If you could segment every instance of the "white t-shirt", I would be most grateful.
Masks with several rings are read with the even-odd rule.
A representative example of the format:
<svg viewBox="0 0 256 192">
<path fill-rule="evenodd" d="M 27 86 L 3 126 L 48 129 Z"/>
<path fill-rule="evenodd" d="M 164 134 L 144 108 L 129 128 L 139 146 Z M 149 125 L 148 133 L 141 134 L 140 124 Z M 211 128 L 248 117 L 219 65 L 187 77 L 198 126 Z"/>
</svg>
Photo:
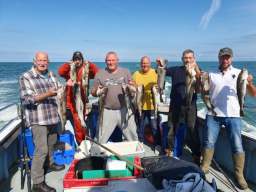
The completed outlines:
<svg viewBox="0 0 256 192">
<path fill-rule="evenodd" d="M 240 117 L 240 107 L 237 94 L 237 79 L 239 74 L 241 70 L 230 66 L 228 70 L 223 73 L 221 71 L 209 73 L 210 85 L 210 94 L 211 102 L 214 107 L 214 111 L 216 112 L 218 117 Z M 210 115 L 214 115 L 209 111 L 208 114 Z"/>
</svg>

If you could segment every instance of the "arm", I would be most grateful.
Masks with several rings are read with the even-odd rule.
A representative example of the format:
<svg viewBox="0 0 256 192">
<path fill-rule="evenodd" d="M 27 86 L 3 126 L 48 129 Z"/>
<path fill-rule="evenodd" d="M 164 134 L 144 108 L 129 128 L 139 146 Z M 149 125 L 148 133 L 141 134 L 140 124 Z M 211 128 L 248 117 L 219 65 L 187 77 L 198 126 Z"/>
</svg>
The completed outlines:
<svg viewBox="0 0 256 192">
<path fill-rule="evenodd" d="M 36 94 L 36 93 L 30 83 L 29 80 L 24 77 L 21 77 L 19 81 L 20 87 L 20 94 L 21 100 L 24 105 L 35 105 L 35 104 L 48 98 L 49 97 L 57 95 L 57 93 L 55 89 L 53 88 L 44 93 L 40 94 Z"/>
<path fill-rule="evenodd" d="M 96 64 L 89 62 L 89 77 L 90 79 L 94 79 L 96 74 L 99 70 L 99 69 L 96 65 Z"/>
<path fill-rule="evenodd" d="M 256 97 L 256 87 L 253 83 L 253 76 L 251 75 L 249 75 L 247 80 L 248 82 L 247 86 L 247 90 L 249 94 L 250 95 L 254 97 Z"/>
<path fill-rule="evenodd" d="M 70 79 L 70 67 L 69 63 L 65 63 L 59 67 L 58 72 L 59 75 L 67 80 Z"/>
<path fill-rule="evenodd" d="M 102 84 L 100 84 L 100 81 L 98 77 L 98 74 L 96 74 L 92 89 L 91 90 L 91 95 L 95 97 L 99 96 L 97 94 L 98 87 Z"/>
</svg>

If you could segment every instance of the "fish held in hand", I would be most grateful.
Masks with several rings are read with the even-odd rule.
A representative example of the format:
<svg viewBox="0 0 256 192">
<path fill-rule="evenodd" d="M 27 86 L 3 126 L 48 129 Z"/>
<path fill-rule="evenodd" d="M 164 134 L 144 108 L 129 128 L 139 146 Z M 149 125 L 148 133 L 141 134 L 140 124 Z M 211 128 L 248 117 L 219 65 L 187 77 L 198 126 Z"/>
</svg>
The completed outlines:
<svg viewBox="0 0 256 192">
<path fill-rule="evenodd" d="M 162 103 L 163 101 L 162 97 L 165 84 L 166 69 L 167 63 L 168 65 L 168 60 L 164 59 L 160 59 L 157 61 L 161 63 L 161 66 L 158 65 L 157 70 L 157 83 L 160 95 L 160 99 Z"/>
<path fill-rule="evenodd" d="M 64 132 L 65 131 L 65 127 L 67 119 L 66 114 L 66 90 L 65 86 L 62 86 L 58 89 L 56 98 L 58 110 L 58 114 L 60 119 L 61 125 L 61 132 Z"/>
<path fill-rule="evenodd" d="M 243 68 L 239 74 L 237 80 L 237 94 L 240 107 L 240 116 L 244 116 L 244 105 L 246 92 L 247 86 L 248 70 L 244 68 Z"/>
<path fill-rule="evenodd" d="M 200 78 L 201 90 L 201 97 L 205 104 L 208 110 L 212 112 L 213 115 L 216 115 L 216 112 L 214 111 L 214 107 L 211 102 L 209 93 L 210 87 L 209 78 L 209 74 L 207 72 L 203 72 Z"/>
<path fill-rule="evenodd" d="M 191 106 L 193 96 L 195 92 L 196 88 L 196 73 L 194 68 L 190 68 L 189 65 L 185 65 L 185 71 L 186 75 L 185 84 L 186 102 L 186 106 L 189 107 Z"/>
</svg>

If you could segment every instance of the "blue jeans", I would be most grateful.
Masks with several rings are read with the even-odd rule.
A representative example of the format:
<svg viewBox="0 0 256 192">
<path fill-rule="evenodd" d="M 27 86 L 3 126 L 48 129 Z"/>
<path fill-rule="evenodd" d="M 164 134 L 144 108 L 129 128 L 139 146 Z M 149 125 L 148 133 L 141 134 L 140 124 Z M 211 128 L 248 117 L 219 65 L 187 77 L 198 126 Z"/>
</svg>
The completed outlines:
<svg viewBox="0 0 256 192">
<path fill-rule="evenodd" d="M 224 125 L 231 144 L 231 147 L 232 153 L 242 153 L 244 152 L 242 144 L 241 131 L 241 118 L 239 117 L 219 117 L 208 115 L 206 117 L 206 122 L 205 126 L 203 130 L 203 146 L 204 148 L 213 149 L 217 140 L 221 126 Z"/>
<path fill-rule="evenodd" d="M 138 134 L 139 141 L 144 143 L 144 133 L 146 122 L 147 121 L 148 121 L 150 126 L 151 126 L 152 133 L 154 138 L 154 142 L 156 145 L 157 140 L 156 136 L 157 132 L 157 121 L 156 119 L 154 110 L 144 110 L 143 109 L 142 114 L 139 125 Z"/>
<path fill-rule="evenodd" d="M 173 156 L 176 157 L 180 157 L 182 154 L 184 143 L 186 133 L 187 129 L 187 125 L 183 123 L 180 123 L 180 125 L 176 131 L 174 138 L 174 143 Z"/>
</svg>

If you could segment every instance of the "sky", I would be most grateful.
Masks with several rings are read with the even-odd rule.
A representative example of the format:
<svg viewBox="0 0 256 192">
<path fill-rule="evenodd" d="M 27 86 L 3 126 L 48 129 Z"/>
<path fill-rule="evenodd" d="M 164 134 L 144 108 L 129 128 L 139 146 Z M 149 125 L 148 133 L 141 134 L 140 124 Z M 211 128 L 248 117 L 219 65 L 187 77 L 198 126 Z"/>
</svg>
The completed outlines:
<svg viewBox="0 0 256 192">
<path fill-rule="evenodd" d="M 0 0 L 0 61 L 31 61 L 36 51 L 47 51 L 51 61 L 65 61 L 70 60 L 74 51 L 82 51 L 86 59 L 93 61 L 104 61 L 105 56 L 108 51 L 116 51 L 121 61 L 139 61 L 142 56 L 147 55 L 153 60 L 160 56 L 166 58 L 170 61 L 179 61 L 183 50 L 189 48 L 195 51 L 196 59 L 200 61 L 216 61 L 219 49 L 223 47 L 231 47 L 234 52 L 234 60 L 256 60 L 256 0 L 250 0 L 129 0 L 26 0 Z"/>
</svg>

